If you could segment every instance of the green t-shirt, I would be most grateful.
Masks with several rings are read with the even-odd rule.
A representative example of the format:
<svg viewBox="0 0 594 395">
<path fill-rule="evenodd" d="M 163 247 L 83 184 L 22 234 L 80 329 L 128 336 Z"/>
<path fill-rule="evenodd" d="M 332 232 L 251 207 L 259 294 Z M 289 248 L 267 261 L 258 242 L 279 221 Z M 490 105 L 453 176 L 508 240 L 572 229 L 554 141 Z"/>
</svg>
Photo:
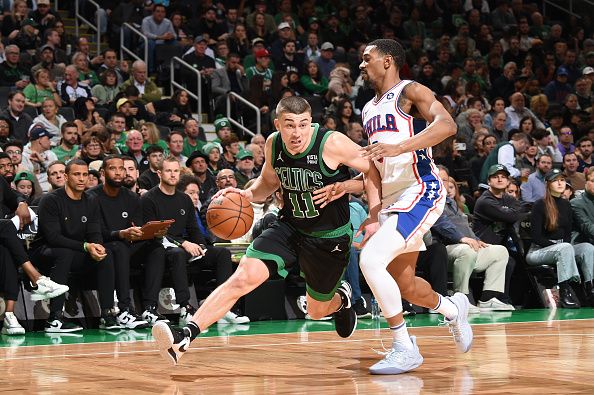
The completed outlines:
<svg viewBox="0 0 594 395">
<path fill-rule="evenodd" d="M 23 93 L 26 98 L 29 102 L 36 103 L 41 103 L 47 98 L 54 98 L 53 91 L 50 89 L 46 89 L 40 90 L 36 88 L 34 84 L 31 83 L 24 88 Z"/>
<path fill-rule="evenodd" d="M 68 150 L 63 149 L 61 145 L 54 147 L 51 151 L 56 154 L 57 158 L 61 161 L 66 162 L 73 158 L 80 147 L 78 145 L 74 145 L 72 149 L 68 151 Z"/>
<path fill-rule="evenodd" d="M 164 156 L 167 156 L 169 152 L 169 148 L 166 142 L 160 139 L 158 141 L 156 145 L 160 146 L 164 151 Z M 142 150 L 145 151 L 149 146 L 154 145 L 147 142 L 145 142 L 142 147 Z"/>
<path fill-rule="evenodd" d="M 197 139 L 196 141 L 196 145 L 194 146 L 189 143 L 187 138 L 184 138 L 183 148 L 182 153 L 184 156 L 188 157 L 192 154 L 191 153 L 198 150 L 202 150 L 202 149 L 206 143 L 206 142 Z"/>
<path fill-rule="evenodd" d="M 121 153 L 127 152 L 126 142 L 127 134 L 126 132 L 122 132 L 119 139 L 115 142 L 115 147 L 119 149 Z"/>
</svg>

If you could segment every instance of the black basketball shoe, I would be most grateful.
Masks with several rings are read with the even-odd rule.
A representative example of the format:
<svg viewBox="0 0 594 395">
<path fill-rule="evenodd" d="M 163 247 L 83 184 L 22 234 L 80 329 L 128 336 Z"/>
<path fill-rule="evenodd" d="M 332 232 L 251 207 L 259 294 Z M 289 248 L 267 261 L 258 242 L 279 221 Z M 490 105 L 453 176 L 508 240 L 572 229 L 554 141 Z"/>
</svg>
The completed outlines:
<svg viewBox="0 0 594 395">
<path fill-rule="evenodd" d="M 187 350 L 191 342 L 190 337 L 186 336 L 183 330 L 172 327 L 171 325 L 162 321 L 158 321 L 152 328 L 152 334 L 158 346 L 160 354 L 166 359 L 170 361 L 173 365 L 177 365 L 181 357 Z"/>
<path fill-rule="evenodd" d="M 334 313 L 335 324 L 335 328 L 338 335 L 344 338 L 350 337 L 354 332 L 357 322 L 357 314 L 353 307 L 351 299 L 352 289 L 349 283 L 343 280 L 336 292 L 339 294 L 342 300 L 342 306 L 338 311 Z"/>
</svg>

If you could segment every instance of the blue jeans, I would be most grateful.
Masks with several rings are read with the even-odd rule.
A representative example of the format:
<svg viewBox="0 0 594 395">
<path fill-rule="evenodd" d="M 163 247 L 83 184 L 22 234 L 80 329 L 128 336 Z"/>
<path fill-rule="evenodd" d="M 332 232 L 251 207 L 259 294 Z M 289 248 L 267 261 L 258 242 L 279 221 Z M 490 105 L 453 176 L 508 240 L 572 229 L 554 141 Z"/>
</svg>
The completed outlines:
<svg viewBox="0 0 594 395">
<path fill-rule="evenodd" d="M 345 280 L 351 285 L 352 289 L 352 299 L 353 303 L 361 298 L 360 278 L 359 271 L 359 257 L 360 251 L 351 246 L 349 262 L 345 272 Z"/>
</svg>

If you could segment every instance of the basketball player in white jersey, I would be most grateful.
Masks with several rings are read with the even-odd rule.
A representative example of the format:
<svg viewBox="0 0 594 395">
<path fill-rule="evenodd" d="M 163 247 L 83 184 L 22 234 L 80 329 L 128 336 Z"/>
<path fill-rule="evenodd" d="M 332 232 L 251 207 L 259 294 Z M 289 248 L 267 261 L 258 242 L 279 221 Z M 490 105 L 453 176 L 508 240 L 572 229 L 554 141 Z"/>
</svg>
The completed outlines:
<svg viewBox="0 0 594 395">
<path fill-rule="evenodd" d="M 363 224 L 366 244 L 360 255 L 360 267 L 387 320 L 393 335 L 393 346 L 384 359 L 370 367 L 371 374 L 400 374 L 416 368 L 424 362 L 413 337 L 409 337 L 402 312 L 401 296 L 412 303 L 436 310 L 445 316 L 445 324 L 449 326 L 459 350 L 466 353 L 472 345 L 472 330 L 467 321 L 469 301 L 463 293 L 457 293 L 451 297 L 443 297 L 432 290 L 428 283 L 414 274 L 419 251 L 425 248 L 422 238 L 442 213 L 447 193 L 431 157 L 430 148 L 456 132 L 456 125 L 449 114 L 428 88 L 413 81 L 401 80 L 398 73 L 405 61 L 405 51 L 395 40 L 380 39 L 367 44 L 360 67 L 363 80 L 369 82 L 376 92 L 376 97 L 366 104 L 362 112 L 363 124 L 370 144 L 362 149 L 362 156 L 373 160 L 382 176 L 382 208 L 378 223 L 370 225 Z M 327 188 L 318 195 L 317 204 L 325 199 L 332 200 L 343 193 L 362 189 L 361 182 L 345 181 L 339 190 Z M 415 109 L 423 119 L 416 119 L 410 115 Z"/>
</svg>

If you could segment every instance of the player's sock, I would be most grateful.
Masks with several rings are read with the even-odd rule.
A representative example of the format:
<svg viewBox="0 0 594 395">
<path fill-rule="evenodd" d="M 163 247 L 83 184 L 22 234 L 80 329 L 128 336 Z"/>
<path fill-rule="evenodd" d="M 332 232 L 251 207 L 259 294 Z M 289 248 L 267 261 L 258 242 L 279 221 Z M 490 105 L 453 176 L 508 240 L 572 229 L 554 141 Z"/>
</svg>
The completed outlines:
<svg viewBox="0 0 594 395">
<path fill-rule="evenodd" d="M 392 334 L 394 343 L 397 343 L 409 349 L 413 349 L 413 345 L 409 336 L 406 325 L 406 322 L 402 322 L 402 323 L 396 326 L 390 327 Z"/>
<path fill-rule="evenodd" d="M 200 330 L 198 326 L 193 322 L 189 322 L 183 329 L 185 335 L 189 337 L 191 342 L 192 341 L 200 334 Z"/>
<path fill-rule="evenodd" d="M 458 309 L 456 305 L 448 298 L 442 296 L 438 294 L 439 299 L 437 305 L 433 309 L 446 317 L 449 321 L 455 320 L 458 314 Z"/>
</svg>

